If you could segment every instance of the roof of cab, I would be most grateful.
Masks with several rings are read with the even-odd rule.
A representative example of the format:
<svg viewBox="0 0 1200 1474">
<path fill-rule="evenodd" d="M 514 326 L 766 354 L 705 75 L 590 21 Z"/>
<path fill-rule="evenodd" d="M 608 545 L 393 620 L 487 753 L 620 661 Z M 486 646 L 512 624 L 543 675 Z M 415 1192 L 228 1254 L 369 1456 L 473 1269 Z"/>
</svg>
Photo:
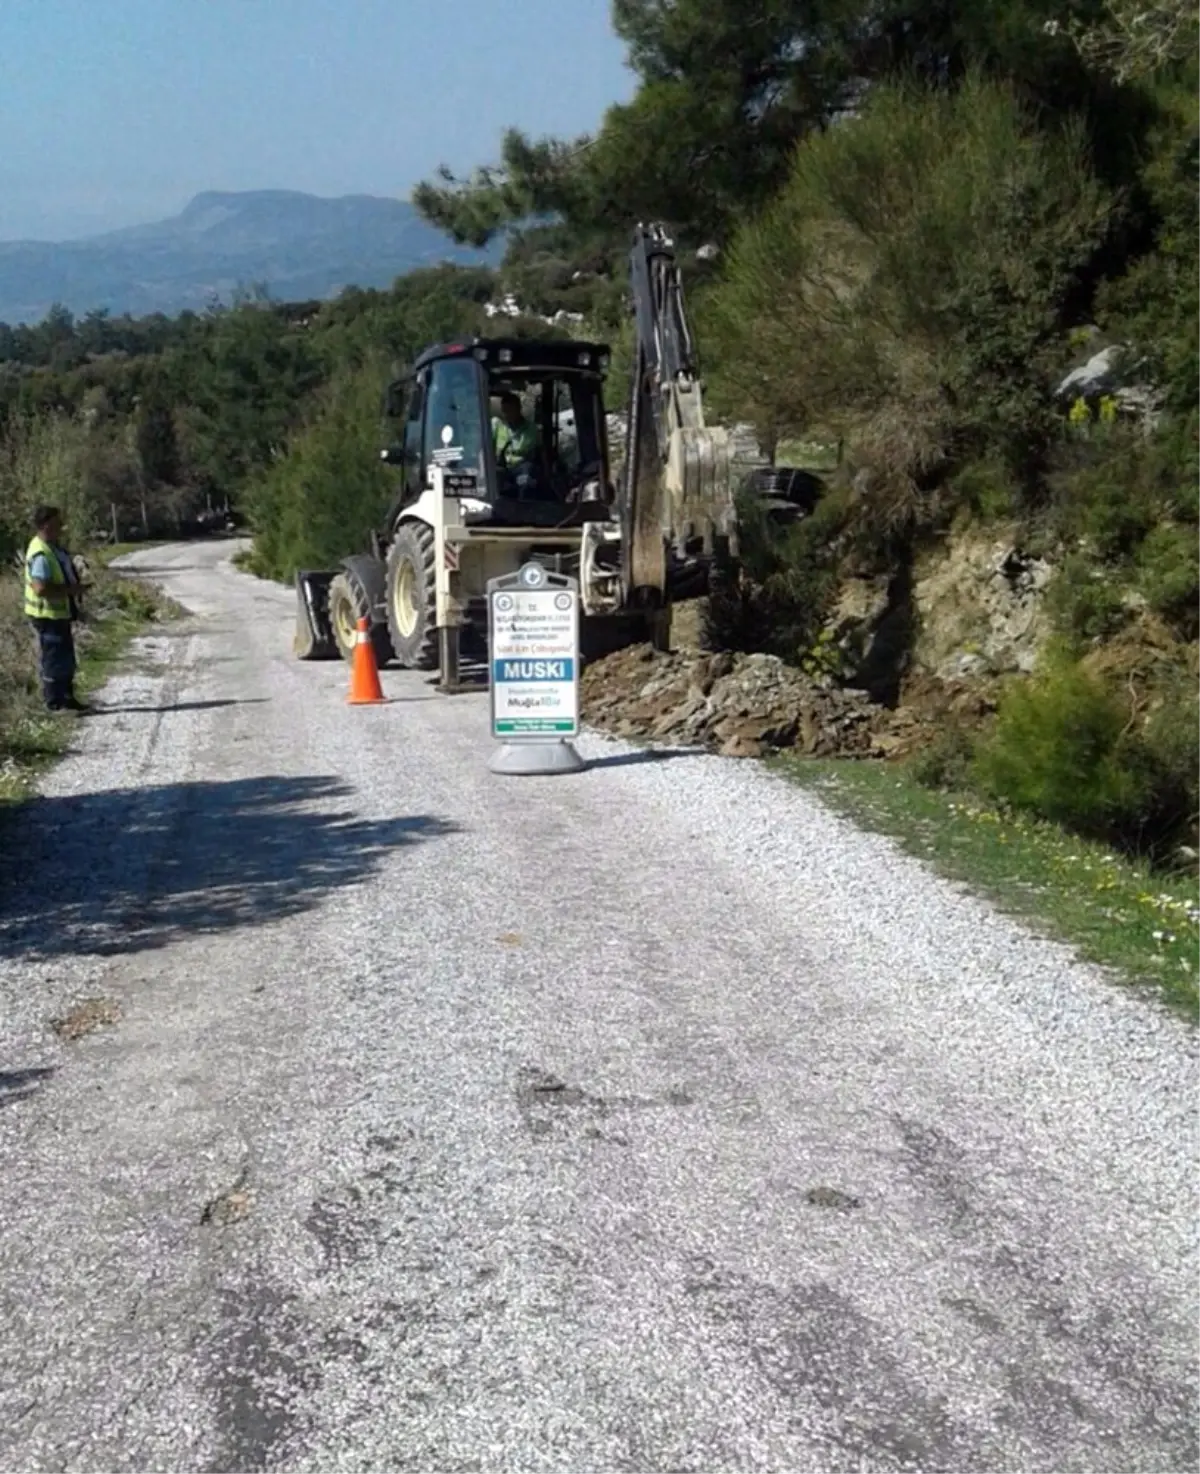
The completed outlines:
<svg viewBox="0 0 1200 1474">
<path fill-rule="evenodd" d="M 578 354 L 587 353 L 595 357 L 611 355 L 609 345 L 605 343 L 572 339 L 546 339 L 503 337 L 482 337 L 476 336 L 429 346 L 417 356 L 412 365 L 413 372 L 435 360 L 471 353 L 475 348 L 508 349 L 513 353 L 512 362 L 505 367 L 520 367 L 522 363 L 535 362 L 539 364 L 575 368 L 586 367 L 578 363 Z"/>
</svg>

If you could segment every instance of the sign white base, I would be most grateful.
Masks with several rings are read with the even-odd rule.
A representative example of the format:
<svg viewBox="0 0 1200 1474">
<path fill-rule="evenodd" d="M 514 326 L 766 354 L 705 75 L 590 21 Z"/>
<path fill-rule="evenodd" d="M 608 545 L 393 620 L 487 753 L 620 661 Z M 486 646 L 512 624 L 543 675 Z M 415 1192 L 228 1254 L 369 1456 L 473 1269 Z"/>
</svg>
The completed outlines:
<svg viewBox="0 0 1200 1474">
<path fill-rule="evenodd" d="M 581 771 L 587 765 L 571 742 L 562 740 L 534 741 L 527 740 L 503 744 L 495 751 L 488 764 L 490 771 L 504 776 L 531 776 L 545 774 L 560 774 Z"/>
</svg>

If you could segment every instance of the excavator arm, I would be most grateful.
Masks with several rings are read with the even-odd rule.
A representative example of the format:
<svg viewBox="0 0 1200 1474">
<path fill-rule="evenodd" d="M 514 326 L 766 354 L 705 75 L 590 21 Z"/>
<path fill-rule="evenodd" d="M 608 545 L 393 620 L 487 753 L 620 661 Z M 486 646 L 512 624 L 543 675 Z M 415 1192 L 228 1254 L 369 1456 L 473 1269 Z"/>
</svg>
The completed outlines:
<svg viewBox="0 0 1200 1474">
<path fill-rule="evenodd" d="M 657 607 L 666 601 L 671 563 L 737 550 L 731 440 L 726 429 L 705 425 L 697 358 L 685 308 L 681 277 L 672 242 L 661 225 L 639 225 L 634 235 L 630 266 L 636 338 L 630 397 L 625 467 L 621 490 L 623 575 L 631 603 Z"/>
</svg>

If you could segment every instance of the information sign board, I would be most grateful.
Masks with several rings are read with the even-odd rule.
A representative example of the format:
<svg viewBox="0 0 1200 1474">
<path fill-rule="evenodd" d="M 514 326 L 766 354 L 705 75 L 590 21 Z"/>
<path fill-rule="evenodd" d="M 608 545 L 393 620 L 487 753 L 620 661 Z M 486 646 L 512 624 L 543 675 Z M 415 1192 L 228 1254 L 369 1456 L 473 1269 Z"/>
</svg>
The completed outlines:
<svg viewBox="0 0 1200 1474">
<path fill-rule="evenodd" d="M 578 667 L 578 594 L 571 580 L 548 573 L 537 565 L 526 565 L 517 575 L 494 581 L 489 594 L 489 642 L 492 725 L 493 736 L 506 742 L 522 738 L 570 740 L 579 734 Z"/>
</svg>

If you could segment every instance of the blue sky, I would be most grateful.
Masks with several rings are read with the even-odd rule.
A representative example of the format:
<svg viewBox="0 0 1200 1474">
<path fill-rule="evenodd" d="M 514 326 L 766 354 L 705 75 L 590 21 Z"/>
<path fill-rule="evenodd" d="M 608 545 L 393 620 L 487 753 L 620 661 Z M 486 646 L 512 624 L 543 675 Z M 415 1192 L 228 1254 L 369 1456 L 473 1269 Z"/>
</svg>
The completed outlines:
<svg viewBox="0 0 1200 1474">
<path fill-rule="evenodd" d="M 444 161 L 458 173 L 495 158 L 502 129 L 511 123 L 533 134 L 571 135 L 594 129 L 608 104 L 630 98 L 635 86 L 609 22 L 608 0 L 251 0 L 0 0 L 0 239 L 63 239 L 173 215 L 198 191 L 288 187 L 328 196 L 355 192 L 400 196 Z"/>
</svg>

